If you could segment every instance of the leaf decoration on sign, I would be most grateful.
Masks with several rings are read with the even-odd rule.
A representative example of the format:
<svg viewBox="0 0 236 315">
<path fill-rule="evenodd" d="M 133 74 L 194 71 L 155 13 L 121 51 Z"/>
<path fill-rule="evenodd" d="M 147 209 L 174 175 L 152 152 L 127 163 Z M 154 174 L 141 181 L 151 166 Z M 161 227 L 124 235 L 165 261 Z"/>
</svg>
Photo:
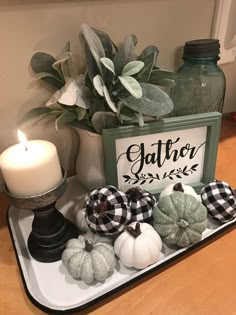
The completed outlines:
<svg viewBox="0 0 236 315">
<path fill-rule="evenodd" d="M 150 184 L 155 180 L 160 180 L 160 176 L 157 173 L 154 175 L 150 173 L 145 174 L 143 173 L 139 174 L 134 174 L 133 177 L 129 175 L 123 175 L 124 181 L 125 182 L 127 182 L 129 184 L 134 184 L 132 185 L 139 184 L 140 186 L 144 184 L 146 184 L 144 183 Z"/>
<path fill-rule="evenodd" d="M 175 178 L 182 179 L 183 177 L 184 176 L 188 176 L 194 172 L 195 171 L 197 171 L 197 166 L 200 164 L 193 164 L 189 169 L 187 165 L 182 168 L 174 169 L 172 169 L 169 173 L 165 172 L 163 175 L 162 179 L 169 178 L 167 179 L 174 180 Z"/>
</svg>

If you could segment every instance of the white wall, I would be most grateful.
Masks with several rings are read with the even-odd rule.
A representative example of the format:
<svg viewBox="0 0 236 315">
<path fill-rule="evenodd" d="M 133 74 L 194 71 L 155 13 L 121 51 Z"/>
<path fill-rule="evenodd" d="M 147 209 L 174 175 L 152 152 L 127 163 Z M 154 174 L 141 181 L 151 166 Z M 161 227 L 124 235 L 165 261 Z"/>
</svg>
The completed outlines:
<svg viewBox="0 0 236 315">
<path fill-rule="evenodd" d="M 208 38 L 210 34 L 215 1 L 211 0 L 124 0 L 114 1 L 110 0 L 78 1 L 46 0 L 0 0 L 0 28 L 1 50 L 0 93 L 1 97 L 0 106 L 0 151 L 17 142 L 16 137 L 17 119 L 30 108 L 43 105 L 51 93 L 42 86 L 33 82 L 33 75 L 29 65 L 30 58 L 37 50 L 55 54 L 61 49 L 67 40 L 71 41 L 72 49 L 80 67 L 82 63 L 78 50 L 79 44 L 78 36 L 80 29 L 80 25 L 84 22 L 108 32 L 115 42 L 121 41 L 127 33 L 135 33 L 139 40 L 138 48 L 139 52 L 145 45 L 154 44 L 160 48 L 159 65 L 163 68 L 172 69 L 180 63 L 180 56 L 176 56 L 176 50 L 187 40 L 199 38 Z M 46 128 L 33 124 L 28 130 L 28 138 L 37 137 L 54 139 L 60 152 L 60 156 L 65 165 L 71 164 L 75 154 L 74 150 L 71 155 L 65 154 L 66 146 L 62 149 L 59 144 L 63 138 L 68 136 L 68 131 L 57 135 L 53 128 Z M 231 111 L 235 97 L 235 90 L 230 85 L 227 94 L 227 109 Z M 236 75 L 235 65 L 225 67 L 227 76 L 232 82 Z M 64 141 L 69 151 L 73 144 Z"/>
</svg>

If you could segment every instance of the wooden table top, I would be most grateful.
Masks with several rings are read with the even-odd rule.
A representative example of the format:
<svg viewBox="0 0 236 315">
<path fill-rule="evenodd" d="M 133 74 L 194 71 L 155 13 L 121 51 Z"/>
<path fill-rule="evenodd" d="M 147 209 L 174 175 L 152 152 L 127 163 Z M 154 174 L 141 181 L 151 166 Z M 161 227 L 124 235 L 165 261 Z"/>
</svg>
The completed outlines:
<svg viewBox="0 0 236 315">
<path fill-rule="evenodd" d="M 92 307 L 78 314 L 107 315 L 121 315 L 125 314 L 134 315 L 236 315 L 236 229 L 228 233 L 191 255 L 159 273 L 153 274 L 106 299 Z M 25 293 L 6 222 L 6 213 L 9 202 L 5 194 L 0 194 L 0 314 L 5 315 L 19 314 L 26 315 L 36 315 L 45 314 L 31 303 Z M 229 183 L 232 187 L 236 188 L 236 173 L 234 168 L 236 164 L 236 123 L 226 118 L 223 121 L 219 146 L 217 162 L 216 178 L 221 179 Z"/>
</svg>

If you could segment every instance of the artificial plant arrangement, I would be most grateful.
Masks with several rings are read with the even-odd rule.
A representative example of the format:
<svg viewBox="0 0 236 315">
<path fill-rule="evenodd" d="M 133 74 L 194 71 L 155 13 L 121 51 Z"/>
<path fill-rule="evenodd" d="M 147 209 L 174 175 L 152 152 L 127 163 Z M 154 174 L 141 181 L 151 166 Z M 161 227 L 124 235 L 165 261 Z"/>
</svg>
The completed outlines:
<svg viewBox="0 0 236 315">
<path fill-rule="evenodd" d="M 56 117 L 55 124 L 57 129 L 67 124 L 101 134 L 103 128 L 111 128 L 124 124 L 138 122 L 141 127 L 145 120 L 152 118 L 156 119 L 171 112 L 173 108 L 173 102 L 160 86 L 174 86 L 175 73 L 158 69 L 156 64 L 159 51 L 157 47 L 152 45 L 148 46 L 138 56 L 135 50 L 138 38 L 134 35 L 128 35 L 118 48 L 109 36 L 109 35 L 100 30 L 92 28 L 86 24 L 82 24 L 81 28 L 80 37 L 83 46 L 86 72 L 73 77 L 74 68 L 69 42 L 67 42 L 61 54 L 56 58 L 44 52 L 38 52 L 33 55 L 31 61 L 31 67 L 36 74 L 36 78 L 45 82 L 54 88 L 55 92 L 45 106 L 32 109 L 23 116 L 21 123 L 34 118 Z"/>
</svg>

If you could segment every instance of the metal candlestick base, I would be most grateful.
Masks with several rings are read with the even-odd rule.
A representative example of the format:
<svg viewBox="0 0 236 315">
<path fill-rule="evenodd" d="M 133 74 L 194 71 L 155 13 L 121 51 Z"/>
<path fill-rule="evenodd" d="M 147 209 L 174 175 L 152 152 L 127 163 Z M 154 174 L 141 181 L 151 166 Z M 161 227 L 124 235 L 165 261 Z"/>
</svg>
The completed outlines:
<svg viewBox="0 0 236 315">
<path fill-rule="evenodd" d="M 61 255 L 65 247 L 65 244 L 69 239 L 78 237 L 78 229 L 72 222 L 68 220 L 59 212 L 55 206 L 56 202 L 63 194 L 65 192 L 67 183 L 66 178 L 66 172 L 63 170 L 63 178 L 59 184 L 49 191 L 38 195 L 26 197 L 21 197 L 11 194 L 5 186 L 5 190 L 9 197 L 12 203 L 16 208 L 33 210 L 34 214 L 34 217 L 32 225 L 32 230 L 28 239 L 28 248 L 32 257 L 38 261 L 48 263 L 57 261 L 61 259 Z"/>
</svg>

